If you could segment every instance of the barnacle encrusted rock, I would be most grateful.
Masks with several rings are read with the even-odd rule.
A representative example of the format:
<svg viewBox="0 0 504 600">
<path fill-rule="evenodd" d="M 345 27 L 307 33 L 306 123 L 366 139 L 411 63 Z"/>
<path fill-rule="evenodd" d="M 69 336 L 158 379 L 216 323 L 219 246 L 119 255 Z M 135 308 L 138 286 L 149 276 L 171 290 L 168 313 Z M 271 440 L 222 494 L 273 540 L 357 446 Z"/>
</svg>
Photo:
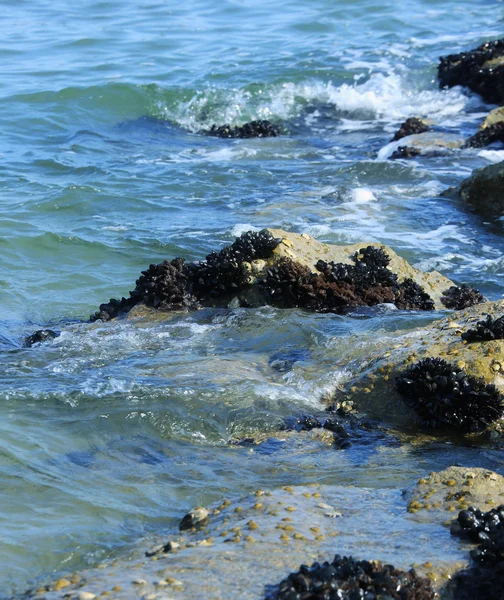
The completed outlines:
<svg viewBox="0 0 504 600">
<path fill-rule="evenodd" d="M 450 187 L 440 195 L 453 198 L 459 198 L 471 205 L 476 211 L 486 215 L 499 216 L 504 213 L 504 195 L 502 191 L 504 187 L 504 161 L 495 164 L 489 165 L 480 169 L 476 169 L 471 176 L 461 182 L 457 188 Z"/>
<path fill-rule="evenodd" d="M 424 424 L 436 429 L 447 427 L 457 429 L 464 433 L 480 432 L 502 416 L 504 408 L 502 396 L 493 384 L 485 384 L 484 380 L 467 374 L 464 370 L 442 359 L 427 357 L 406 369 L 396 380 L 396 388 L 406 403 L 414 409 Z"/>
<path fill-rule="evenodd" d="M 339 600 L 351 600 L 363 598 L 382 598 L 401 600 L 432 600 L 435 596 L 430 580 L 418 576 L 414 569 L 407 571 L 400 570 L 391 565 L 384 565 L 377 561 L 357 560 L 352 557 L 336 555 L 331 562 L 326 561 L 321 564 L 316 562 L 310 566 L 302 565 L 298 571 L 292 573 L 280 583 L 275 593 L 267 596 L 267 600 L 321 600 L 325 598 Z"/>
<path fill-rule="evenodd" d="M 452 87 L 458 85 L 469 87 L 472 91 L 481 95 L 485 101 L 491 103 L 502 104 L 504 100 L 504 39 L 484 43 L 473 50 L 441 57 L 438 69 L 438 74 L 440 87 Z"/>
<path fill-rule="evenodd" d="M 465 310 L 453 313 L 447 318 L 435 321 L 427 326 L 413 330 L 390 333 L 372 341 L 349 347 L 344 366 L 353 373 L 346 387 L 336 392 L 336 405 L 351 401 L 355 409 L 399 425 L 406 425 L 419 419 L 413 408 L 406 406 L 395 387 L 396 377 L 403 377 L 408 368 L 425 359 L 443 360 L 453 366 L 452 372 L 463 372 L 462 378 L 472 377 L 476 379 L 482 378 L 484 384 L 493 384 L 500 394 L 504 394 L 504 339 L 496 339 L 482 343 L 468 343 L 462 339 L 461 334 L 471 329 L 487 314 L 499 318 L 504 312 L 504 301 L 481 303 Z M 488 428 L 488 435 L 499 437 L 504 431 L 504 423 L 501 417 Z M 476 410 L 474 424 L 478 423 L 478 414 Z"/>
<path fill-rule="evenodd" d="M 228 124 L 220 126 L 212 125 L 210 129 L 200 131 L 206 135 L 224 138 L 241 138 L 239 139 L 274 137 L 281 135 L 282 131 L 280 126 L 268 120 L 256 120 L 243 124 L 245 125 L 233 126 Z"/>
<path fill-rule="evenodd" d="M 300 307 L 322 312 L 337 312 L 353 307 L 398 301 L 401 308 L 420 310 L 442 307 L 440 299 L 443 290 L 454 284 L 450 280 L 436 272 L 424 273 L 415 269 L 386 246 L 366 243 L 343 246 L 323 244 L 304 234 L 288 233 L 282 230 L 266 229 L 259 232 L 245 232 L 229 246 L 208 255 L 205 261 L 188 263 L 178 258 L 151 266 L 142 273 L 129 297 L 103 304 L 90 320 L 107 320 L 128 312 L 135 306 L 142 304 L 161 311 L 194 310 L 204 306 L 236 306 L 255 307 L 270 303 L 279 307 Z"/>
</svg>

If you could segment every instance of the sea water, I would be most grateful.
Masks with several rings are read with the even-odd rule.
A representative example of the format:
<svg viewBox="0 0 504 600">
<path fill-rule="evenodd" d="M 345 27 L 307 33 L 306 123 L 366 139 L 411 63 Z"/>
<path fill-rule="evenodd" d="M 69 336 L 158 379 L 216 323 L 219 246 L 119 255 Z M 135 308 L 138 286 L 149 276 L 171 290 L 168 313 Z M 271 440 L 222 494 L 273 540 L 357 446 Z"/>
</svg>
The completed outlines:
<svg viewBox="0 0 504 600">
<path fill-rule="evenodd" d="M 328 0 L 272 2 L 244 0 L 169 2 L 22 0 L 3 6 L 0 93 L 0 239 L 2 260 L 0 270 L 0 595 L 8 596 L 51 577 L 118 555 L 140 537 L 174 525 L 189 508 L 262 487 L 276 488 L 293 480 L 398 490 L 429 470 L 461 462 L 502 471 L 502 460 L 458 445 L 410 453 L 394 450 L 378 453 L 376 440 L 312 458 L 309 467 L 274 443 L 260 453 L 229 446 L 230 441 L 252 433 L 278 430 L 286 417 L 322 410 L 324 399 L 353 375 L 344 366 L 346 347 L 427 323 L 440 315 L 387 311 L 341 316 L 272 309 L 215 309 L 145 321 L 85 322 L 102 301 L 126 295 L 147 265 L 177 256 L 199 261 L 243 232 L 270 226 L 307 234 L 327 243 L 385 242 L 420 270 L 436 269 L 458 283 L 471 283 L 493 301 L 503 295 L 502 222 L 484 219 L 438 194 L 478 168 L 502 159 L 502 150 L 453 150 L 424 158 L 390 161 L 383 150 L 402 121 L 411 116 L 427 117 L 448 134 L 471 136 L 491 107 L 464 88 L 439 91 L 435 73 L 438 58 L 502 36 L 502 1 L 485 0 Z M 255 118 L 280 122 L 287 134 L 271 139 L 230 140 L 202 136 L 200 131 L 214 125 L 240 125 Z M 56 340 L 25 349 L 24 337 L 43 326 L 62 331 Z"/>
</svg>

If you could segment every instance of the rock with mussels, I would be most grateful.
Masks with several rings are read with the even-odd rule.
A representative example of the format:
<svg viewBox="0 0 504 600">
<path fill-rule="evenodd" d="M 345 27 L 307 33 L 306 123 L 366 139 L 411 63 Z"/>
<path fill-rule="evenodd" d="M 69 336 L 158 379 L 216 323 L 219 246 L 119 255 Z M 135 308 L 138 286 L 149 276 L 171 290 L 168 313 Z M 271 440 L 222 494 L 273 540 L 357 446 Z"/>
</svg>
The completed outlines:
<svg viewBox="0 0 504 600">
<path fill-rule="evenodd" d="M 337 554 L 355 557 L 357 570 L 371 573 L 377 591 L 380 578 L 386 586 L 404 584 L 410 592 L 424 590 L 428 595 L 390 596 L 417 600 L 432 598 L 430 588 L 423 578 L 429 577 L 435 592 L 459 566 L 466 553 L 454 543 L 450 547 L 438 534 L 440 526 L 436 519 L 421 519 L 407 510 L 408 501 L 393 489 L 367 488 L 337 485 L 298 485 L 294 482 L 272 490 L 259 489 L 241 497 L 226 498 L 208 507 L 208 521 L 200 528 L 179 529 L 176 525 L 168 525 L 164 533 L 141 542 L 124 556 L 42 586 L 24 597 L 57 600 L 79 598 L 82 592 L 100 597 L 112 594 L 115 600 L 181 598 L 231 598 L 238 600 L 263 600 L 267 589 L 303 565 L 325 560 Z M 366 577 L 352 579 L 355 588 L 360 588 Z M 340 571 L 341 588 L 350 580 Z M 394 543 L 383 544 L 392 530 Z M 418 575 L 408 573 L 413 562 Z M 324 577 L 335 579 L 331 569 Z M 365 563 L 363 559 L 373 561 L 374 567 Z M 240 447 L 230 451 L 245 452 Z"/>
<path fill-rule="evenodd" d="M 352 403 L 355 408 L 373 416 L 407 427 L 409 423 L 418 423 L 430 432 L 437 430 L 461 435 L 482 433 L 496 439 L 501 437 L 504 431 L 503 409 L 504 375 L 504 339 L 495 333 L 501 331 L 499 318 L 504 314 L 504 301 L 482 303 L 452 314 L 425 327 L 405 332 L 397 332 L 349 350 L 346 368 L 354 371 L 347 387 L 336 394 L 336 403 Z M 488 314 L 497 325 L 489 330 Z M 488 329 L 493 336 L 484 336 Z"/>
<path fill-rule="evenodd" d="M 502 190 L 504 189 L 504 161 L 495 164 L 489 165 L 480 169 L 475 170 L 470 177 L 464 180 L 455 188 L 452 187 L 442 193 L 442 196 L 460 199 L 470 205 L 475 211 L 485 215 L 498 217 L 504 214 L 504 195 Z"/>
<path fill-rule="evenodd" d="M 237 125 L 233 126 L 228 124 L 219 126 L 213 125 L 209 129 L 200 131 L 202 134 L 216 137 L 234 139 L 245 139 L 256 138 L 277 137 L 283 133 L 282 128 L 278 125 L 268 120 L 262 119 L 249 122 L 242 125 Z"/>
<path fill-rule="evenodd" d="M 282 308 L 303 308 L 319 312 L 342 312 L 355 307 L 391 303 L 404 310 L 431 310 L 442 307 L 441 296 L 453 283 L 436 271 L 425 273 L 415 269 L 388 247 L 377 243 L 365 242 L 348 246 L 339 246 L 320 243 L 306 234 L 298 234 L 272 229 L 266 229 L 259 232 L 246 232 L 229 246 L 208 255 L 205 261 L 188 263 L 179 258 L 152 265 L 142 273 L 129 297 L 103 304 L 90 320 L 106 320 L 128 312 L 139 303 L 161 311 L 195 310 L 204 306 L 224 307 L 231 306 L 255 307 L 268 304 Z"/>
<path fill-rule="evenodd" d="M 498 104 L 504 103 L 504 39 L 489 41 L 472 50 L 446 56 L 440 58 L 440 63 L 438 67 L 438 73 L 440 88 L 451 87 L 458 85 L 465 86 L 481 96 L 486 102 Z"/>
</svg>

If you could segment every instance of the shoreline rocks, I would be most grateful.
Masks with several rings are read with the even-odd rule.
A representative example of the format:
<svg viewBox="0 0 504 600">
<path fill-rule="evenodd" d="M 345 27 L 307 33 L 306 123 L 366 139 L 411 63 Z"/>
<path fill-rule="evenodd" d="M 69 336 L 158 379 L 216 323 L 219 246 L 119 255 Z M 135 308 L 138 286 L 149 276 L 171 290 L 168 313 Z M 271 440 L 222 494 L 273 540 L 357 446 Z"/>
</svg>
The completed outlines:
<svg viewBox="0 0 504 600">
<path fill-rule="evenodd" d="M 504 161 L 495 164 L 492 164 L 474 171 L 470 177 L 462 181 L 456 188 L 452 187 L 442 192 L 441 196 L 460 199 L 472 206 L 476 212 L 496 216 L 504 215 L 504 195 L 502 191 L 504 188 Z"/>
<path fill-rule="evenodd" d="M 487 42 L 472 50 L 441 57 L 438 72 L 439 84 L 441 88 L 459 85 L 465 86 L 481 96 L 487 103 L 504 104 L 504 39 Z"/>
</svg>

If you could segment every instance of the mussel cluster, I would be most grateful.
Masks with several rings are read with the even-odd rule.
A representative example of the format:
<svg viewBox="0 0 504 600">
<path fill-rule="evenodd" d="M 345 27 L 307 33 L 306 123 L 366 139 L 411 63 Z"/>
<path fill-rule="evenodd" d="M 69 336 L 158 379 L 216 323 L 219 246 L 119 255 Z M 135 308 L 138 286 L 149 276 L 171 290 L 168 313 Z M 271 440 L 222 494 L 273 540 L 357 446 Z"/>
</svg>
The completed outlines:
<svg viewBox="0 0 504 600">
<path fill-rule="evenodd" d="M 417 117 L 410 117 L 401 125 L 399 130 L 395 134 L 392 141 L 396 141 L 401 139 L 404 137 L 416 134 L 420 134 L 429 131 L 428 125 L 421 119 Z"/>
<path fill-rule="evenodd" d="M 441 301 L 445 307 L 451 310 L 462 310 L 485 301 L 485 299 L 481 293 L 476 289 L 468 285 L 464 284 L 460 286 L 452 286 L 443 292 L 441 297 Z"/>
<path fill-rule="evenodd" d="M 502 398 L 494 384 L 486 384 L 482 378 L 476 378 L 468 374 L 463 370 L 439 358 L 425 358 L 409 368 L 396 379 L 396 388 L 407 404 L 413 408 L 425 424 L 433 428 L 453 428 L 467 434 L 484 430 L 487 426 L 502 416 L 503 412 Z"/>
<path fill-rule="evenodd" d="M 408 278 L 399 284 L 398 288 L 397 297 L 395 303 L 398 308 L 404 310 L 423 310 L 425 311 L 434 310 L 434 302 L 421 286 L 410 278 Z"/>
<path fill-rule="evenodd" d="M 92 322 L 98 319 L 108 320 L 128 311 L 139 302 L 143 302 L 148 306 L 161 310 L 195 310 L 200 307 L 200 302 L 210 299 L 215 296 L 239 291 L 249 284 L 250 274 L 244 262 L 252 260 L 269 258 L 280 240 L 275 238 L 266 230 L 258 232 L 246 232 L 233 243 L 219 252 L 213 252 L 206 257 L 206 261 L 195 263 L 187 263 L 180 258 L 150 266 L 136 282 L 136 286 L 128 298 L 112 299 L 108 303 L 100 305 L 99 311 L 90 317 Z"/>
<path fill-rule="evenodd" d="M 476 327 L 461 334 L 462 339 L 470 343 L 473 342 L 490 341 L 500 339 L 504 339 L 504 315 L 496 319 L 489 315 L 485 318 L 487 319 L 477 322 Z"/>
<path fill-rule="evenodd" d="M 482 148 L 496 142 L 504 142 L 504 122 L 498 122 L 490 126 L 481 129 L 475 134 L 467 139 L 463 147 Z"/>
<path fill-rule="evenodd" d="M 302 565 L 298 571 L 290 574 L 286 579 L 281 582 L 274 594 L 269 596 L 269 600 L 390 600 L 394 599 L 405 600 L 430 600 L 435 597 L 429 580 L 418 576 L 414 570 L 404 571 L 398 569 L 391 565 L 384 565 L 375 561 L 356 560 L 351 557 L 336 555 L 333 561 L 320 564 L 316 562 L 310 566 Z"/>
<path fill-rule="evenodd" d="M 316 264 L 317 273 L 313 273 L 309 268 L 288 258 L 284 258 L 276 265 L 268 270 L 262 282 L 262 286 L 273 305 L 289 308 L 301 307 L 321 312 L 341 312 L 346 309 L 361 306 L 372 306 L 382 303 L 395 303 L 400 308 L 411 310 L 432 310 L 435 304 L 421 286 L 408 279 L 399 284 L 397 276 L 387 268 L 391 258 L 382 249 L 368 246 L 354 255 L 354 264 L 338 263 L 319 260 Z"/>
<path fill-rule="evenodd" d="M 232 126 L 228 124 L 220 126 L 213 125 L 210 129 L 201 131 L 202 134 L 224 138 L 241 139 L 275 137 L 281 135 L 281 128 L 277 125 L 268 120 L 255 120 L 240 126 Z"/>
<path fill-rule="evenodd" d="M 473 507 L 462 510 L 451 526 L 451 533 L 479 545 L 470 552 L 474 563 L 467 569 L 458 574 L 454 579 L 454 599 L 459 600 L 467 600 L 477 598 L 488 600 L 502 600 L 504 596 L 504 504 L 485 512 Z"/>
</svg>

